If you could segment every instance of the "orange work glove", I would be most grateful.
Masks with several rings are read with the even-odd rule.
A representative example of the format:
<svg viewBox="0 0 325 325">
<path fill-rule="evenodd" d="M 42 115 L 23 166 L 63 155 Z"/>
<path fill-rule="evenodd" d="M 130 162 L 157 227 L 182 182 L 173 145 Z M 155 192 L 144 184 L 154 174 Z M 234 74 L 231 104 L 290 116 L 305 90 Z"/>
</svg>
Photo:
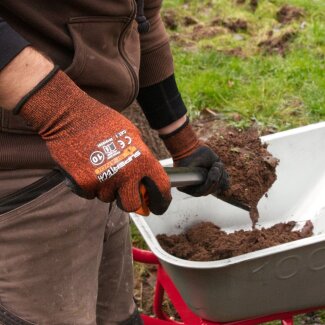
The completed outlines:
<svg viewBox="0 0 325 325">
<path fill-rule="evenodd" d="M 206 174 L 206 179 L 204 183 L 200 185 L 181 187 L 183 188 L 177 188 L 181 191 L 196 197 L 208 195 L 212 193 L 218 194 L 224 191 L 229 186 L 228 181 L 228 175 L 224 168 L 223 164 L 220 160 L 217 154 L 213 152 L 210 148 L 199 140 L 189 123 L 189 119 L 187 118 L 186 122 L 180 127 L 172 133 L 165 135 L 160 135 L 166 147 L 172 156 L 175 166 L 182 167 L 198 167 L 202 168 L 202 172 Z"/>
<path fill-rule="evenodd" d="M 143 205 L 139 191 L 140 183 L 145 185 L 149 199 L 148 206 L 151 211 L 156 214 L 163 214 L 167 209 L 171 201 L 170 184 L 168 177 L 161 166 L 141 139 L 139 130 L 126 118 L 114 110 L 105 106 L 92 98 L 76 86 L 72 80 L 62 71 L 52 71 L 42 82 L 17 105 L 14 111 L 29 122 L 45 141 L 52 156 L 70 181 L 69 183 L 75 193 L 83 197 L 90 199 L 97 197 L 104 202 L 111 202 L 116 199 L 120 208 L 128 212 L 137 210 Z"/>
</svg>

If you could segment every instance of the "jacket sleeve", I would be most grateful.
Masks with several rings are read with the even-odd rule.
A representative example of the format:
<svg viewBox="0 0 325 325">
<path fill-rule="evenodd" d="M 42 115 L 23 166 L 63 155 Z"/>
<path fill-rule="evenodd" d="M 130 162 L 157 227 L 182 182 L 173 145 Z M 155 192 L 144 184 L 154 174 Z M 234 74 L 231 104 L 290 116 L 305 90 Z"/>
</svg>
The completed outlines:
<svg viewBox="0 0 325 325">
<path fill-rule="evenodd" d="M 30 44 L 10 27 L 4 20 L 4 19 L 0 17 L 0 71 L 15 57 L 27 46 Z"/>
<path fill-rule="evenodd" d="M 169 39 L 160 15 L 160 9 L 162 5 L 162 0 L 144 0 L 144 14 L 150 23 L 150 28 L 149 32 L 140 35 L 141 45 L 141 58 L 139 78 L 140 80 L 140 87 L 147 87 L 160 82 L 171 76 L 174 72 L 173 61 L 169 43 Z"/>
</svg>

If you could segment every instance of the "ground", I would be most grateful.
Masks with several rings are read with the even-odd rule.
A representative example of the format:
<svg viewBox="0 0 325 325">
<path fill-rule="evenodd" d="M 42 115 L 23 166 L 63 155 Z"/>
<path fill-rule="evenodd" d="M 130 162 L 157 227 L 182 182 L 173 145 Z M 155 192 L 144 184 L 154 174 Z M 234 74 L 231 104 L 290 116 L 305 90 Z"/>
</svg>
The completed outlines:
<svg viewBox="0 0 325 325">
<path fill-rule="evenodd" d="M 170 37 L 175 63 L 175 75 L 184 100 L 189 110 L 192 121 L 199 136 L 205 139 L 222 125 L 233 125 L 242 129 L 253 124 L 259 128 L 261 134 L 270 133 L 320 121 L 325 118 L 325 0 L 165 0 L 162 15 Z M 136 264 L 135 269 L 136 283 L 135 296 L 140 308 L 150 314 L 155 273 L 155 269 Z M 143 131 L 146 140 L 158 158 L 164 158 L 168 156 L 157 135 L 149 131 L 143 117 L 139 117 L 138 111 L 130 110 L 127 113 Z M 295 319 L 297 324 L 325 324 L 325 312 L 307 314 Z M 133 226 L 133 240 L 135 245 L 145 248 L 145 244 Z M 166 309 L 173 315 L 172 306 L 166 302 Z"/>
</svg>

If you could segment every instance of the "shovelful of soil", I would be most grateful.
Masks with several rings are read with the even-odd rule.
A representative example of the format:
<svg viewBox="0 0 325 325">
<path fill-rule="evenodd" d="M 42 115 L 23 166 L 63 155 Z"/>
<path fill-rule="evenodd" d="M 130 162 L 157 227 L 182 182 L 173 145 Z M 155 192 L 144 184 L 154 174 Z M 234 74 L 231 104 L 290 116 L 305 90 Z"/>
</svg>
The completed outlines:
<svg viewBox="0 0 325 325">
<path fill-rule="evenodd" d="M 271 155 L 267 150 L 267 144 L 262 144 L 256 128 L 251 128 L 245 131 L 239 130 L 235 128 L 227 128 L 216 133 L 206 141 L 206 144 L 211 147 L 214 152 L 219 156 L 225 167 L 230 179 L 230 188 L 224 192 L 223 196 L 227 198 L 232 198 L 240 202 L 247 204 L 251 207 L 250 217 L 254 228 L 258 218 L 257 205 L 259 201 L 272 185 L 276 179 L 276 170 L 279 160 Z"/>
</svg>

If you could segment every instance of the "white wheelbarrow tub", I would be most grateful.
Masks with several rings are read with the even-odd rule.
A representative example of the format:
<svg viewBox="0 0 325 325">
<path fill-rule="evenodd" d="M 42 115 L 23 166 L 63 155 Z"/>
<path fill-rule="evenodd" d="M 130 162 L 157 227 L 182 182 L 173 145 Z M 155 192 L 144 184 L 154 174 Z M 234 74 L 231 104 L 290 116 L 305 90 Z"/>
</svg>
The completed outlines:
<svg viewBox="0 0 325 325">
<path fill-rule="evenodd" d="M 252 229 L 248 213 L 213 197 L 193 198 L 173 190 L 173 201 L 167 212 L 162 216 L 151 215 L 146 218 L 132 214 L 131 217 L 152 251 L 158 258 L 178 289 L 189 308 L 197 315 L 207 320 L 223 322 L 244 319 L 286 311 L 298 310 L 312 307 L 325 306 L 325 122 L 262 137 L 262 141 L 269 143 L 269 151 L 281 161 L 277 169 L 278 178 L 268 193 L 268 197 L 261 200 L 258 206 L 260 213 L 258 227 L 268 227 L 280 222 L 295 220 L 301 226 L 309 219 L 314 223 L 314 237 L 308 238 L 228 259 L 210 262 L 196 262 L 183 260 L 172 256 L 163 250 L 156 239 L 157 233 L 175 234 L 200 221 L 212 221 L 228 232 L 240 229 Z M 171 160 L 162 161 L 162 165 L 171 165 Z"/>
</svg>

